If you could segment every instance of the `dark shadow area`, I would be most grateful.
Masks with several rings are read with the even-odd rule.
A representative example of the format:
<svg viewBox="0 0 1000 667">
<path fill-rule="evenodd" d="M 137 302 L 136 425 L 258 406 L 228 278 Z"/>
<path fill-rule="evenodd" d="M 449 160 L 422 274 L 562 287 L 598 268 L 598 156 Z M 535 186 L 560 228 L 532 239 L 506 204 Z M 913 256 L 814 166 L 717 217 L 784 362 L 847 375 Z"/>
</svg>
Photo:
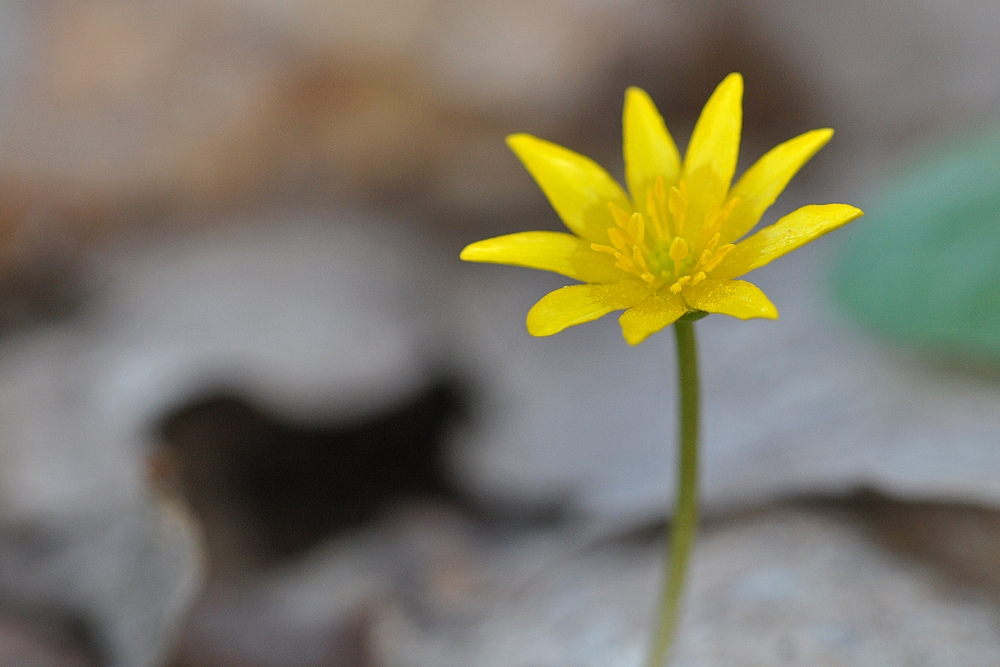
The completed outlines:
<svg viewBox="0 0 1000 667">
<path fill-rule="evenodd" d="M 928 563 L 959 582 L 984 590 L 1000 600 L 1000 512 L 964 503 L 900 501 L 872 491 L 858 493 L 848 503 L 860 517 L 871 525 L 873 536 L 891 551 Z"/>
<path fill-rule="evenodd" d="M 299 553 L 334 533 L 368 522 L 391 505 L 407 498 L 432 498 L 463 504 L 444 477 L 443 453 L 444 431 L 464 413 L 462 395 L 453 383 L 439 382 L 388 412 L 348 422 L 323 425 L 297 425 L 230 392 L 221 391 L 195 401 L 164 418 L 160 428 L 178 489 L 204 526 L 212 574 L 229 574 L 268 564 Z"/>
</svg>

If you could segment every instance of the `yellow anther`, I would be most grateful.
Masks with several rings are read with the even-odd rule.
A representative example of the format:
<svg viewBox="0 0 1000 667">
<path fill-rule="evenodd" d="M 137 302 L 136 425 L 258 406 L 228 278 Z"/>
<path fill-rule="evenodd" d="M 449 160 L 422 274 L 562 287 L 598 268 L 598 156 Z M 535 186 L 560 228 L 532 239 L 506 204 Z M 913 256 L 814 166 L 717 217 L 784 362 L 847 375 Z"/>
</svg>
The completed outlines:
<svg viewBox="0 0 1000 667">
<path fill-rule="evenodd" d="M 670 287 L 670 291 L 675 294 L 680 293 L 684 285 L 685 285 L 692 280 L 691 276 L 684 276 L 678 280 Z"/>
<path fill-rule="evenodd" d="M 615 249 L 609 246 L 592 243 L 590 247 L 594 250 L 598 252 L 608 253 L 609 254 L 614 255 L 618 252 Z"/>
<path fill-rule="evenodd" d="M 646 263 L 644 255 L 638 244 L 633 247 L 633 260 L 636 265 L 641 268 L 643 272 L 648 272 L 648 267 Z"/>
<path fill-rule="evenodd" d="M 705 272 L 709 272 L 713 270 L 735 246 L 734 244 L 727 244 L 717 249 L 714 254 L 711 260 L 703 267 Z"/>
<path fill-rule="evenodd" d="M 654 196 L 653 190 L 651 189 L 646 192 L 647 198 L 646 205 L 652 227 L 656 240 L 660 240 L 667 237 L 667 228 L 665 222 L 665 217 L 660 211 Z"/>
<path fill-rule="evenodd" d="M 694 275 L 691 281 L 691 286 L 695 285 L 706 279 L 706 272 L 700 271 Z"/>
<path fill-rule="evenodd" d="M 624 211 L 613 202 L 608 202 L 608 207 L 612 215 L 616 225 L 623 230 L 628 230 L 628 223 L 630 218 L 629 214 Z"/>
<path fill-rule="evenodd" d="M 650 210 L 655 210 L 660 221 L 661 231 L 661 239 L 677 235 L 671 229 L 668 218 L 668 207 L 667 209 L 668 198 L 667 191 L 664 184 L 664 180 L 662 176 L 658 176 L 654 186 L 647 194 L 650 201 Z"/>
<path fill-rule="evenodd" d="M 721 208 L 717 205 L 713 205 L 706 217 L 703 229 L 702 240 L 717 238 L 723 223 L 729 217 L 733 210 L 740 200 L 738 197 L 734 197 L 725 203 Z M 714 244 L 708 240 L 704 246 L 714 250 Z"/>
<path fill-rule="evenodd" d="M 648 272 L 644 272 L 640 277 L 648 283 L 652 283 L 656 281 L 656 277 L 652 274 Z"/>
<path fill-rule="evenodd" d="M 635 211 L 630 218 L 627 224 L 626 230 L 636 244 L 640 244 L 643 242 L 645 231 L 645 222 L 641 213 Z"/>
<path fill-rule="evenodd" d="M 668 209 L 673 219 L 673 227 L 672 232 L 678 236 L 684 233 L 685 216 L 688 205 L 688 200 L 686 184 L 682 179 L 677 186 L 671 188 L 668 197 Z"/>
<path fill-rule="evenodd" d="M 610 239 L 613 245 L 618 251 L 629 255 L 631 252 L 630 246 L 632 245 L 626 235 L 620 230 L 616 228 L 609 228 L 607 232 Z"/>
<path fill-rule="evenodd" d="M 706 244 L 706 250 L 710 251 L 714 251 L 721 237 L 720 233 L 716 232 L 717 233 L 713 234 Z"/>
<path fill-rule="evenodd" d="M 708 263 L 712 255 L 712 251 L 708 249 L 702 251 L 698 262 L 700 265 L 704 265 Z"/>
</svg>

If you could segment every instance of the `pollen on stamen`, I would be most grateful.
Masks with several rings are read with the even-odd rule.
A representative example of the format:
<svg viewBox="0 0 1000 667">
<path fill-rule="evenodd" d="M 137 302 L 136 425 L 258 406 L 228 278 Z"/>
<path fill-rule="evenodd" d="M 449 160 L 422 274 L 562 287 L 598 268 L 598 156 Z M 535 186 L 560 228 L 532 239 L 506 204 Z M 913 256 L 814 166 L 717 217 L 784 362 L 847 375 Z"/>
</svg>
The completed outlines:
<svg viewBox="0 0 1000 667">
<path fill-rule="evenodd" d="M 725 257 L 735 246 L 734 244 L 727 244 L 717 249 L 714 254 L 711 260 L 703 267 L 706 272 L 712 271 Z"/>
<path fill-rule="evenodd" d="M 680 275 L 681 270 L 681 262 L 689 256 L 689 248 L 686 240 L 679 236 L 674 238 L 669 250 L 668 255 L 673 261 L 673 268 L 674 276 Z"/>
<path fill-rule="evenodd" d="M 688 203 L 687 191 L 685 182 L 681 180 L 678 185 L 671 188 L 668 197 L 667 207 L 673 219 L 673 233 L 678 236 L 684 233 L 685 219 L 685 214 L 687 209 Z"/>
<path fill-rule="evenodd" d="M 633 260 L 637 266 L 641 268 L 643 272 L 649 273 L 648 267 L 643 253 L 641 249 L 638 245 L 633 245 Z"/>
<path fill-rule="evenodd" d="M 591 243 L 590 248 L 595 251 L 610 254 L 615 256 L 618 252 L 615 248 L 605 245 Z"/>
<path fill-rule="evenodd" d="M 692 286 L 697 284 L 706 279 L 707 275 L 704 271 L 700 271 L 694 275 L 691 281 Z"/>
<path fill-rule="evenodd" d="M 640 278 L 649 283 L 653 283 L 656 279 L 654 275 L 650 272 L 643 253 L 639 246 L 637 245 L 633 247 L 633 259 L 635 264 L 641 269 Z"/>
<path fill-rule="evenodd" d="M 640 212 L 633 213 L 628 222 L 627 231 L 634 241 L 638 244 L 643 242 L 645 231 L 645 220 Z"/>
<path fill-rule="evenodd" d="M 685 285 L 692 280 L 691 276 L 684 276 L 679 279 L 672 285 L 671 284 L 670 290 L 673 294 L 677 294 L 681 292 L 684 285 Z"/>
</svg>

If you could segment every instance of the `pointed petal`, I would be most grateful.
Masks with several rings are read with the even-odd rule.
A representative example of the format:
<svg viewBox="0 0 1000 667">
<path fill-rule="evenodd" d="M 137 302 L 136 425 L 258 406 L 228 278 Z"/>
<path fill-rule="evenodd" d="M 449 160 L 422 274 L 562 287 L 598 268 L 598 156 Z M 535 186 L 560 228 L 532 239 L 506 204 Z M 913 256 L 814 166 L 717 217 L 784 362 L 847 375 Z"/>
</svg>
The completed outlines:
<svg viewBox="0 0 1000 667">
<path fill-rule="evenodd" d="M 630 87 L 626 92 L 623 116 L 623 148 L 626 183 L 637 209 L 645 209 L 648 189 L 654 185 L 658 177 L 663 177 L 666 189 L 672 187 L 679 178 L 681 159 L 677 148 L 652 100 L 646 92 L 636 87 Z"/>
<path fill-rule="evenodd" d="M 608 202 L 612 202 L 628 213 L 632 213 L 632 207 L 623 189 L 605 170 L 592 160 L 570 150 L 527 134 L 515 134 L 507 137 L 508 146 L 514 151 L 537 182 L 564 223 L 572 232 L 588 240 L 599 243 L 608 243 L 606 230 L 615 225 L 608 207 Z"/>
<path fill-rule="evenodd" d="M 778 145 L 763 156 L 744 173 L 730 192 L 730 198 L 739 197 L 739 202 L 721 228 L 721 243 L 730 243 L 740 238 L 752 229 L 766 209 L 772 204 L 798 170 L 821 148 L 829 141 L 833 134 L 831 128 L 811 131 Z"/>
<path fill-rule="evenodd" d="M 756 286 L 746 281 L 709 279 L 694 287 L 683 290 L 684 299 L 691 308 L 711 313 L 725 314 L 741 319 L 762 318 L 777 319 L 778 311 L 765 294 Z"/>
<path fill-rule="evenodd" d="M 737 244 L 712 272 L 711 277 L 717 279 L 736 277 L 763 266 L 775 259 L 863 215 L 862 211 L 852 206 L 841 204 L 811 205 L 800 208 Z"/>
<path fill-rule="evenodd" d="M 736 166 L 739 148 L 742 119 L 742 104 L 743 82 L 741 75 L 734 73 L 726 77 L 716 89 L 704 107 L 696 124 L 685 156 L 682 177 L 686 181 L 691 203 L 688 219 L 700 227 L 706 214 L 713 205 L 721 205 L 730 186 Z"/>
<path fill-rule="evenodd" d="M 529 310 L 526 321 L 528 332 L 535 336 L 548 336 L 558 333 L 568 327 L 594 320 L 612 311 L 630 308 L 649 296 L 649 287 L 640 281 L 624 280 L 614 284 L 591 284 L 567 286 L 549 293 L 540 300 Z"/>
<path fill-rule="evenodd" d="M 630 345 L 637 345 L 653 334 L 674 322 L 689 310 L 683 299 L 679 296 L 668 292 L 666 295 L 655 294 L 633 307 L 625 311 L 619 318 L 623 336 Z"/>
<path fill-rule="evenodd" d="M 610 283 L 622 280 L 623 272 L 614 266 L 615 260 L 613 256 L 591 250 L 590 243 L 570 234 L 544 231 L 529 231 L 482 240 L 466 246 L 459 256 L 464 261 L 503 264 L 550 271 L 585 282 L 596 283 Z"/>
</svg>

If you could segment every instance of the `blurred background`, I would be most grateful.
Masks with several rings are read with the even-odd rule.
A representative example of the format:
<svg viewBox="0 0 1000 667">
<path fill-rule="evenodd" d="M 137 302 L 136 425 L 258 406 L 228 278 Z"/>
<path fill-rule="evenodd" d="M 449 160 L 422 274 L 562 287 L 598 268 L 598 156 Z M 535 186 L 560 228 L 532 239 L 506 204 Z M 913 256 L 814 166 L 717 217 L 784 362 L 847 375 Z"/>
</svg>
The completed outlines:
<svg viewBox="0 0 1000 667">
<path fill-rule="evenodd" d="M 639 665 L 645 649 L 673 485 L 674 375 L 669 331 L 628 350 L 612 319 L 536 341 L 523 330 L 526 309 L 561 279 L 508 268 L 459 265 L 463 245 L 494 234 L 561 227 L 540 191 L 503 143 L 508 132 L 529 132 L 587 154 L 621 178 L 621 103 L 627 85 L 649 91 L 682 150 L 705 99 L 728 72 L 740 71 L 747 82 L 740 172 L 773 145 L 812 128 L 834 127 L 837 136 L 800 174 L 763 222 L 808 203 L 849 202 L 869 212 L 861 222 L 754 276 L 783 313 L 776 323 L 704 320 L 706 520 L 677 665 L 993 665 L 1000 661 L 1000 261 L 1000 137 L 995 125 L 1000 92 L 1000 6 L 986 0 L 781 1 L 759 0 L 3 0 L 0 4 L 0 665 L 160 667 Z"/>
</svg>

